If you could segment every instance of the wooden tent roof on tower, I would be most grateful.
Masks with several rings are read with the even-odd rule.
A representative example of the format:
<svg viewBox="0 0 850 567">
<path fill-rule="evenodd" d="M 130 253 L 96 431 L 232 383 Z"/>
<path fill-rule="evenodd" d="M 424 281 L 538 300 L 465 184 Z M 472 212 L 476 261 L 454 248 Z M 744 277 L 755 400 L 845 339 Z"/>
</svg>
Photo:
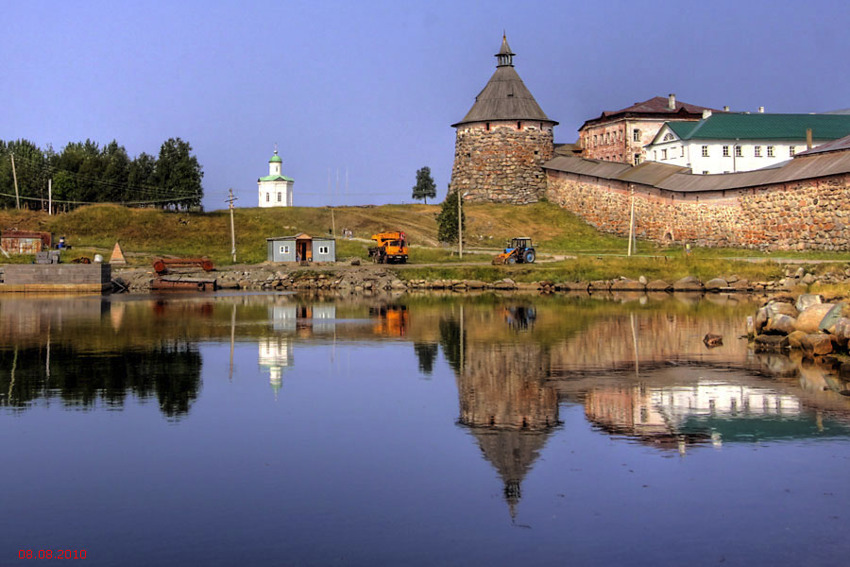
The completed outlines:
<svg viewBox="0 0 850 567">
<path fill-rule="evenodd" d="M 559 123 L 548 118 L 523 82 L 514 68 L 511 58 L 515 55 L 511 50 L 504 35 L 500 51 L 495 55 L 498 61 L 496 70 L 484 88 L 476 98 L 476 102 L 462 120 L 451 127 L 456 127 L 467 123 L 506 120 L 524 120 L 545 121 L 555 125 Z"/>
</svg>

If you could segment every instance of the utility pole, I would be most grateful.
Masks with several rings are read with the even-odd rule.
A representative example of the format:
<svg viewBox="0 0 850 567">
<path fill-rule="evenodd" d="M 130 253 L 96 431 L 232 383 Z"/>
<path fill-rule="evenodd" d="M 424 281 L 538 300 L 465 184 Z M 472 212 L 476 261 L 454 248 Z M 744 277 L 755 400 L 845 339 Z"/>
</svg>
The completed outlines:
<svg viewBox="0 0 850 567">
<path fill-rule="evenodd" d="M 18 184 L 16 175 L 16 171 L 14 159 L 14 154 L 10 154 L 15 189 L 16 199 L 16 208 L 20 210 L 20 206 L 19 193 Z"/>
<path fill-rule="evenodd" d="M 634 242 L 635 232 L 635 188 L 630 183 L 629 192 L 631 194 L 632 206 L 632 211 L 629 217 L 629 256 L 633 255 L 632 254 L 632 243 Z"/>
<path fill-rule="evenodd" d="M 49 215 L 53 216 L 52 215 L 52 179 L 51 177 L 48 181 L 48 209 Z"/>
<path fill-rule="evenodd" d="M 234 201 L 238 199 L 233 195 L 233 190 L 231 187 L 229 190 L 229 198 L 224 201 L 229 203 L 230 218 L 231 230 L 231 235 L 232 247 L 231 251 L 233 263 L 236 263 L 236 246 L 235 237 L 234 218 L 233 214 L 234 206 Z"/>
</svg>

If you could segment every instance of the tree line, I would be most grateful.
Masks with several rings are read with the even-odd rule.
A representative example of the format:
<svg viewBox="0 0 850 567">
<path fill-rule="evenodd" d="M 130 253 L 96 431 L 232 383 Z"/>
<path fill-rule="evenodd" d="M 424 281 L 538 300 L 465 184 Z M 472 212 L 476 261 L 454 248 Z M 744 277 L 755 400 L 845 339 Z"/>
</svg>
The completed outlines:
<svg viewBox="0 0 850 567">
<path fill-rule="evenodd" d="M 27 140 L 6 141 L 0 140 L 0 206 L 7 208 L 16 207 L 47 210 L 49 185 L 55 210 L 68 210 L 88 203 L 115 203 L 133 206 L 152 206 L 168 209 L 183 210 L 200 208 L 203 195 L 202 179 L 203 172 L 190 144 L 178 138 L 171 138 L 162 144 L 158 156 L 142 153 L 131 159 L 126 150 L 114 140 L 102 146 L 90 140 L 69 143 L 58 153 L 50 146 L 44 149 Z"/>
</svg>

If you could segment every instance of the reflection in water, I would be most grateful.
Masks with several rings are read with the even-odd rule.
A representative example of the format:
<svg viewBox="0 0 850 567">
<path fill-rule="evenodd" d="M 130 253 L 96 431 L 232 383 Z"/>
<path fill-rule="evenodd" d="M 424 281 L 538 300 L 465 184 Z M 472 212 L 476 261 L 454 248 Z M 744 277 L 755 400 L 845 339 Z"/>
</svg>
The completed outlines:
<svg viewBox="0 0 850 567">
<path fill-rule="evenodd" d="M 546 442 L 549 433 L 559 424 L 557 395 L 554 389 L 546 384 L 548 373 L 548 356 L 539 344 L 489 343 L 467 342 L 464 329 L 465 313 L 461 310 L 457 319 L 440 319 L 441 342 L 451 365 L 456 371 L 460 409 L 459 423 L 469 428 L 485 457 L 497 470 L 504 484 L 504 494 L 512 517 L 516 517 L 516 507 L 521 497 L 521 482 L 533 465 Z M 504 312 L 509 325 L 515 328 L 520 316 L 524 322 L 520 327 L 528 329 L 528 309 L 505 308 Z"/>
<path fill-rule="evenodd" d="M 186 554 L 172 553 L 171 564 L 185 564 L 202 556 L 189 542 L 209 542 L 211 562 L 263 564 L 273 552 L 297 564 L 388 564 L 500 564 L 504 549 L 528 562 L 629 563 L 631 551 L 645 544 L 634 564 L 683 564 L 721 545 L 727 555 L 754 564 L 778 544 L 787 544 L 771 560 L 819 538 L 840 541 L 840 515 L 847 500 L 839 465 L 848 458 L 846 442 L 810 443 L 811 439 L 850 438 L 850 367 L 837 361 L 752 353 L 738 337 L 751 305 L 568 298 L 435 297 L 332 301 L 274 294 L 212 295 L 197 297 L 80 299 L 0 298 L 0 406 L 21 418 L 7 421 L 3 449 L 16 457 L 15 466 L 0 469 L 6 492 L 7 538 L 20 545 L 43 527 L 67 542 L 85 532 L 102 565 L 119 563 L 119 554 L 107 556 L 131 530 L 136 543 L 152 548 L 178 538 Z M 157 411 L 96 414 L 98 410 L 129 407 L 135 399 L 155 399 L 177 427 L 157 427 Z M 46 466 L 42 457 L 68 446 L 67 470 Z M 284 375 L 293 376 L 291 393 L 270 404 L 267 379 L 277 395 Z M 512 530 L 493 507 L 534 528 L 534 532 Z M 708 331 L 724 335 L 724 345 L 708 350 L 701 340 Z M 805 550 L 786 563 L 827 564 Z M 248 358 L 230 382 L 234 356 Z M 55 412 L 56 407 L 80 407 L 91 413 Z M 844 548 L 832 547 L 824 555 L 845 556 Z M 738 545 L 737 535 L 762 530 Z M 471 455 L 472 466 L 455 466 Z M 684 532 L 695 535 L 679 546 Z M 753 551 L 751 541 L 768 542 Z"/>
<path fill-rule="evenodd" d="M 169 417 L 178 418 L 188 412 L 192 401 L 196 399 L 200 386 L 201 358 L 195 347 L 188 344 L 173 343 L 144 350 L 135 350 L 119 353 L 83 353 L 61 346 L 53 346 L 48 352 L 48 348 L 7 348 L 0 351 L 0 388 L 4 393 L 0 398 L 0 405 L 18 408 L 26 408 L 38 399 L 51 400 L 58 397 L 67 406 L 92 407 L 99 398 L 109 407 L 122 406 L 128 392 L 143 400 L 156 396 L 162 412 Z"/>
<path fill-rule="evenodd" d="M 426 375 L 430 375 L 433 373 L 434 365 L 439 351 L 439 347 L 437 343 L 425 342 L 427 343 L 414 343 L 414 351 L 418 360 L 419 371 Z"/>
<path fill-rule="evenodd" d="M 294 364 L 293 345 L 290 339 L 283 337 L 264 337 L 259 339 L 258 345 L 259 349 L 258 361 L 260 366 L 269 371 L 270 379 L 270 384 L 275 394 L 276 400 L 279 391 L 282 386 L 282 378 L 283 370 Z"/>
</svg>

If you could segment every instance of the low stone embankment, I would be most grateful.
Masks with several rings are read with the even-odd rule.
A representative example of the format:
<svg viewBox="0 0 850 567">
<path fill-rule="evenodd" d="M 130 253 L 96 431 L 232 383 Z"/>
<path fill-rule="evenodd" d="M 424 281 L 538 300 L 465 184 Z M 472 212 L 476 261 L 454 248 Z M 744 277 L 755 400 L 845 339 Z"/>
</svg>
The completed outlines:
<svg viewBox="0 0 850 567">
<path fill-rule="evenodd" d="M 703 293 L 766 292 L 774 293 L 817 282 L 828 283 L 850 283 L 850 269 L 821 276 L 809 273 L 803 268 L 789 268 L 784 278 L 771 281 L 749 281 L 735 276 L 713 278 L 704 282 L 691 276 L 674 281 L 619 278 L 615 279 L 579 282 L 517 282 L 508 277 L 492 282 L 459 279 L 403 280 L 389 267 L 370 265 L 359 266 L 348 265 L 318 266 L 311 268 L 282 267 L 273 265 L 257 265 L 210 272 L 180 272 L 167 275 L 170 280 L 201 281 L 215 280 L 217 289 L 260 290 L 333 290 L 341 292 L 440 290 L 466 291 L 487 290 L 520 290 L 548 292 L 572 291 L 594 293 L 626 291 L 647 292 L 699 292 Z M 156 276 L 150 269 L 116 269 L 115 279 L 130 292 L 150 292 L 151 283 Z"/>
<path fill-rule="evenodd" d="M 843 301 L 825 301 L 823 296 L 814 294 L 804 294 L 795 298 L 789 295 L 780 295 L 773 298 L 759 308 L 755 315 L 747 318 L 747 334 L 752 340 L 756 351 L 768 351 L 801 350 L 805 354 L 813 356 L 827 355 L 836 352 L 846 352 L 850 341 L 850 304 Z"/>
</svg>

